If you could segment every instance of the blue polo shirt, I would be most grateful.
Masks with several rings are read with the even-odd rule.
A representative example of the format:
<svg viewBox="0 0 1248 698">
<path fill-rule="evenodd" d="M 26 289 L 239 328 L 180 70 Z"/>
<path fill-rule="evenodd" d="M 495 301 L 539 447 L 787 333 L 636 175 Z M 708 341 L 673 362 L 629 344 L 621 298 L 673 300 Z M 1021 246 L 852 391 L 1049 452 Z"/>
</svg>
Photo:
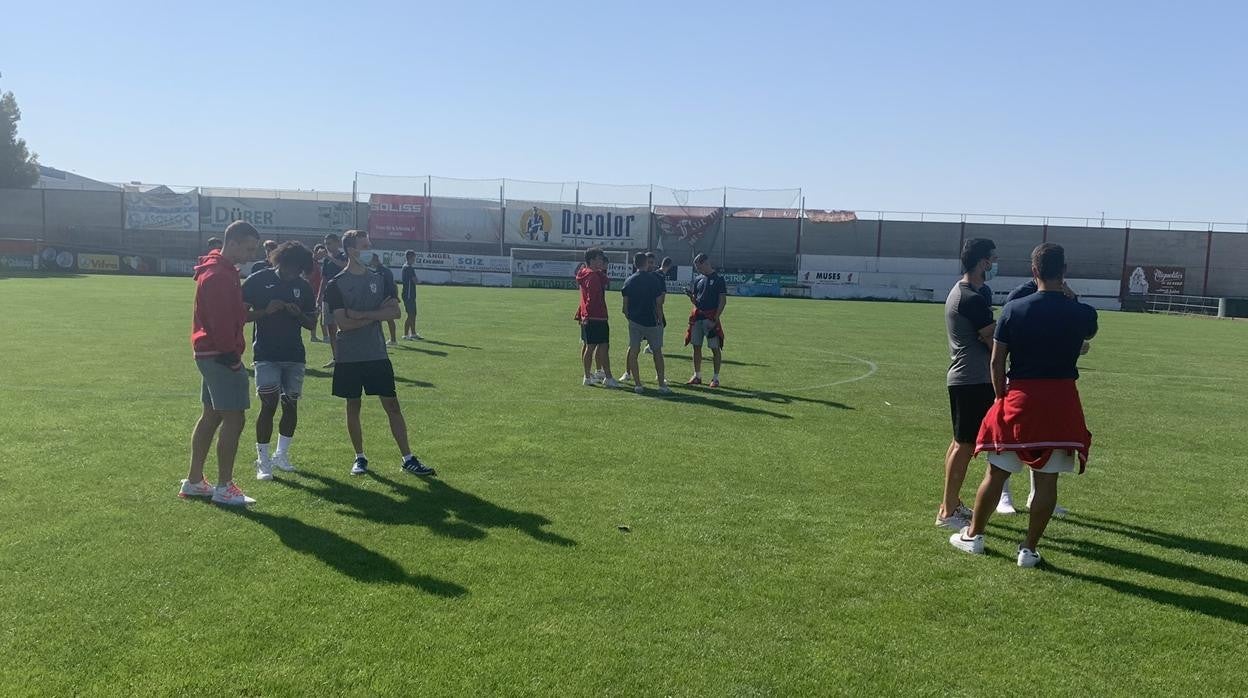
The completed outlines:
<svg viewBox="0 0 1248 698">
<path fill-rule="evenodd" d="M 283 310 L 256 320 L 253 326 L 253 355 L 256 362 L 285 362 L 306 363 L 305 349 L 302 340 L 303 327 L 298 317 Z M 247 278 L 242 287 L 244 302 L 256 309 L 263 310 L 274 299 L 295 304 L 308 316 L 315 317 L 316 307 L 315 294 L 306 280 L 300 277 L 284 282 L 274 269 L 264 269 L 253 274 Z"/>
<path fill-rule="evenodd" d="M 1007 374 L 1010 379 L 1077 379 L 1079 374 L 1076 366 L 1084 340 L 1092 338 L 1098 330 L 1097 312 L 1092 307 L 1068 298 L 1060 291 L 1041 291 L 1006 304 L 997 324 L 994 337 L 996 341 L 1008 345 L 1010 366 Z"/>
</svg>

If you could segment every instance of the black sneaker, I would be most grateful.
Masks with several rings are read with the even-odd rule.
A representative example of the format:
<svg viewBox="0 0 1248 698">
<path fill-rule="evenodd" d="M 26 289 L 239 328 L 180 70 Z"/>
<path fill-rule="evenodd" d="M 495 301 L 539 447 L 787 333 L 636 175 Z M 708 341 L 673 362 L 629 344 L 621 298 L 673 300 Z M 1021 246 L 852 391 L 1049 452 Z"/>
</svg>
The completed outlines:
<svg viewBox="0 0 1248 698">
<path fill-rule="evenodd" d="M 402 469 L 407 472 L 419 476 L 436 476 L 436 471 L 422 463 L 415 455 L 411 455 L 403 464 Z"/>
<path fill-rule="evenodd" d="M 353 475 L 362 475 L 368 473 L 368 460 L 363 457 L 357 457 L 355 460 L 350 472 Z"/>
</svg>

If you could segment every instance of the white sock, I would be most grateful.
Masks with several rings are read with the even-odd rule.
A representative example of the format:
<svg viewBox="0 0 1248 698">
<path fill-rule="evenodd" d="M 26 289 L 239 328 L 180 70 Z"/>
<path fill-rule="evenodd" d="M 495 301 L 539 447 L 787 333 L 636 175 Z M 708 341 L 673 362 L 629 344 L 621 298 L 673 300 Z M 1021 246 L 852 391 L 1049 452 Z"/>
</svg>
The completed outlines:
<svg viewBox="0 0 1248 698">
<path fill-rule="evenodd" d="M 265 461 L 269 460 L 269 443 L 256 443 L 256 450 L 260 460 Z"/>
<path fill-rule="evenodd" d="M 365 454 L 362 452 L 360 452 L 356 454 L 356 458 L 366 458 Z"/>
<path fill-rule="evenodd" d="M 407 453 L 402 456 L 402 461 L 405 462 L 412 457 L 412 453 Z"/>
<path fill-rule="evenodd" d="M 293 440 L 293 436 L 290 437 L 279 434 L 278 444 L 276 452 L 279 454 L 287 454 L 292 440 Z"/>
<path fill-rule="evenodd" d="M 713 380 L 718 380 L 719 378 L 719 376 L 717 372 L 716 371 L 713 375 Z"/>
<path fill-rule="evenodd" d="M 695 369 L 694 373 L 694 377 L 695 379 L 699 379 L 701 378 L 700 371 L 696 371 Z"/>
</svg>

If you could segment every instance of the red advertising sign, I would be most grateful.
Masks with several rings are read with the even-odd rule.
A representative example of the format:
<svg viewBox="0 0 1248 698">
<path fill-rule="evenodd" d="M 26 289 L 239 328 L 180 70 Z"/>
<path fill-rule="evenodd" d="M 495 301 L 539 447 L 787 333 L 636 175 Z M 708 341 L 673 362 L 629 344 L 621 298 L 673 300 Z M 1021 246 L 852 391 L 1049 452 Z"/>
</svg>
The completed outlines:
<svg viewBox="0 0 1248 698">
<path fill-rule="evenodd" d="M 428 240 L 428 222 L 429 199 L 423 196 L 380 194 L 371 194 L 369 201 L 368 231 L 371 238 L 376 239 L 401 240 Z"/>
<path fill-rule="evenodd" d="M 1166 295 L 1182 295 L 1184 291 L 1186 269 L 1182 267 L 1143 265 L 1129 265 L 1124 266 L 1121 293 L 1124 298 L 1129 295 L 1157 294 Z"/>
</svg>

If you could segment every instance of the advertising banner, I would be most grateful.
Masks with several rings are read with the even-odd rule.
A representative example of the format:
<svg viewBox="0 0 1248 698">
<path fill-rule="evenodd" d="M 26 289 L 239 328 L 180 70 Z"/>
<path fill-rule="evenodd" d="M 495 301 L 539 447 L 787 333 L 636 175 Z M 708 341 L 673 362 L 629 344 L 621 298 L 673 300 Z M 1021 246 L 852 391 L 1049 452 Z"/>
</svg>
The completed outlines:
<svg viewBox="0 0 1248 698">
<path fill-rule="evenodd" d="M 1184 291 L 1186 268 L 1182 267 L 1143 265 L 1125 265 L 1123 273 L 1121 291 L 1121 296 L 1150 294 L 1173 295 L 1182 295 Z"/>
<path fill-rule="evenodd" d="M 117 272 L 121 270 L 121 265 L 119 256 L 114 254 L 98 254 L 80 253 L 78 256 L 78 266 L 80 270 L 89 271 Z"/>
<path fill-rule="evenodd" d="M 194 193 L 179 194 L 168 191 L 154 191 L 150 192 L 124 192 L 125 224 L 126 229 L 177 231 L 194 232 L 199 231 L 200 217 L 199 197 Z"/>
<path fill-rule="evenodd" d="M 659 233 L 663 236 L 694 246 L 705 237 L 713 237 L 720 224 L 722 210 L 718 208 L 672 209 L 668 207 L 656 208 L 655 222 Z"/>
<path fill-rule="evenodd" d="M 650 211 L 648 207 L 625 207 L 579 206 L 538 202 L 508 201 L 505 220 L 506 242 L 520 246 L 590 247 L 595 246 L 634 249 L 644 248 L 648 244 Z"/>
<path fill-rule="evenodd" d="M 855 272 L 829 271 L 820 271 L 804 270 L 799 273 L 800 282 L 804 284 L 810 284 L 853 285 L 859 283 L 859 274 Z"/>
<path fill-rule="evenodd" d="M 194 273 L 195 260 L 186 259 L 164 258 L 160 260 L 160 269 L 163 274 L 172 275 L 184 275 L 189 276 Z"/>
<path fill-rule="evenodd" d="M 256 226 L 263 237 L 268 231 L 296 234 L 320 234 L 349 230 L 355 223 L 355 206 L 350 202 L 337 202 L 291 199 L 242 198 L 227 197 L 201 197 L 200 222 L 202 231 L 219 232 L 235 220 L 244 220 Z"/>
<path fill-rule="evenodd" d="M 381 240 L 427 240 L 427 222 L 429 210 L 429 198 L 420 196 L 384 194 L 371 194 L 369 201 L 368 231 L 371 238 Z"/>
<path fill-rule="evenodd" d="M 510 273 L 511 261 L 510 257 L 444 253 L 436 253 L 416 251 L 414 265 L 418 269 L 434 269 L 452 271 L 460 271 L 506 273 Z M 399 250 L 375 251 L 381 256 L 383 265 L 393 268 L 402 267 L 406 262 L 405 251 Z"/>
</svg>

